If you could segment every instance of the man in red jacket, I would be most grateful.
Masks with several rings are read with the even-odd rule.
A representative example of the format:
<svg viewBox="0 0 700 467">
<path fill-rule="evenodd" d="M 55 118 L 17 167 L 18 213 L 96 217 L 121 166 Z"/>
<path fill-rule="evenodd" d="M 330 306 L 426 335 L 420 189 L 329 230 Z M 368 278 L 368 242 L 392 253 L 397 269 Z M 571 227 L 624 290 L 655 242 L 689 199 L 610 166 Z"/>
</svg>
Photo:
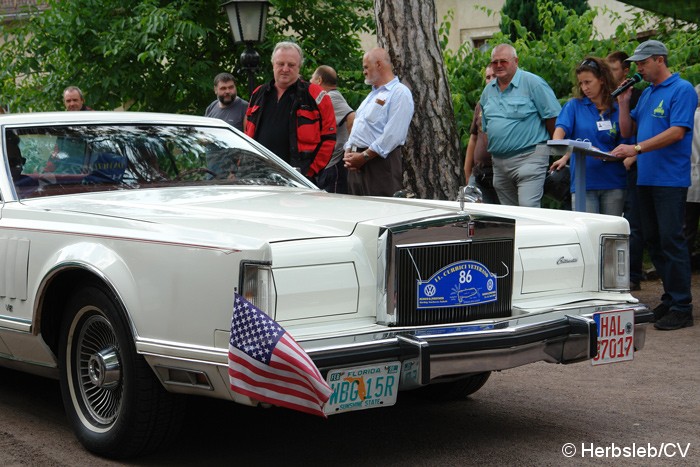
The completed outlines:
<svg viewBox="0 0 700 467">
<path fill-rule="evenodd" d="M 303 52 L 297 44 L 290 42 L 280 42 L 275 46 L 272 56 L 274 80 L 256 88 L 251 97 L 246 114 L 245 133 L 250 136 L 312 180 L 328 164 L 335 146 L 336 134 L 336 123 L 334 111 L 330 97 L 320 86 L 305 81 L 300 78 L 300 69 L 303 62 Z"/>
</svg>

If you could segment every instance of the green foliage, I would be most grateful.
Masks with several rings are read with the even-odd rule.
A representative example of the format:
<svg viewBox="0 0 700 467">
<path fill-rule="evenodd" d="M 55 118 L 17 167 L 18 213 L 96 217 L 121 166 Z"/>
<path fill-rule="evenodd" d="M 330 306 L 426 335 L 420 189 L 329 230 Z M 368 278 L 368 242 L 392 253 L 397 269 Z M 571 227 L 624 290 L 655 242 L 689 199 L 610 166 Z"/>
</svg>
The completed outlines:
<svg viewBox="0 0 700 467">
<path fill-rule="evenodd" d="M 275 9 L 271 12 L 275 19 L 268 21 L 268 37 L 264 45 L 260 47 L 264 80 L 272 79 L 270 60 L 273 45 L 282 40 L 290 40 L 298 43 L 306 55 L 301 75 L 309 79 L 317 66 L 324 64 L 335 68 L 339 77 L 339 89 L 352 107 L 356 109 L 368 92 L 362 72 L 362 53 L 359 32 L 375 32 L 373 0 L 274 0 Z M 294 31 L 294 35 L 290 36 L 290 31 Z"/>
<path fill-rule="evenodd" d="M 62 90 L 69 85 L 78 85 L 85 94 L 88 105 L 97 109 L 112 109 L 121 106 L 134 110 L 200 114 L 213 97 L 212 77 L 222 71 L 230 71 L 237 77 L 239 95 L 248 97 L 247 74 L 238 68 L 238 58 L 244 49 L 244 45 L 234 45 L 226 15 L 219 0 L 73 0 L 69 2 L 58 0 L 43 0 L 44 12 L 31 8 L 21 22 L 3 24 L 4 43 L 0 46 L 0 90 L 4 104 L 9 104 L 12 111 L 62 110 Z M 307 60 L 302 71 L 304 76 L 309 77 L 316 64 L 329 64 L 341 73 L 361 70 L 360 32 L 372 30 L 372 1 L 332 0 L 271 0 L 266 42 L 256 47 L 262 57 L 257 83 L 271 79 L 270 51 L 278 40 L 295 40 L 305 51 Z"/>
<path fill-rule="evenodd" d="M 502 10 L 502 19 L 499 26 L 504 35 L 509 36 L 511 41 L 515 41 L 522 33 L 521 27 L 523 27 L 528 31 L 536 38 L 541 38 L 545 30 L 553 31 L 565 25 L 563 21 L 557 21 L 553 24 L 549 24 L 540 22 L 539 13 L 541 10 L 538 5 L 538 0 L 506 0 Z M 576 12 L 579 15 L 590 9 L 586 0 L 557 0 L 559 4 Z"/>
<path fill-rule="evenodd" d="M 664 42 L 669 48 L 669 67 L 694 84 L 700 83 L 700 36 L 696 26 L 669 22 L 650 13 L 636 13 L 631 20 L 622 21 L 619 15 L 607 9 L 592 9 L 579 14 L 552 0 L 541 0 L 538 4 L 538 22 L 545 26 L 541 39 L 536 38 L 516 21 L 518 33 L 514 43 L 506 34 L 498 33 L 489 42 L 490 47 L 500 43 L 512 43 L 518 52 L 519 66 L 544 78 L 550 85 L 561 102 L 565 103 L 571 98 L 576 81 L 574 71 L 578 63 L 586 56 L 606 57 L 612 51 L 623 50 L 630 55 L 638 44 L 637 31 L 656 31 L 655 38 Z M 457 51 L 443 50 L 461 144 L 465 148 L 469 138 L 469 131 L 474 109 L 484 87 L 483 70 L 490 61 L 490 50 L 482 51 L 463 45 Z M 593 29 L 593 19 L 599 15 L 604 15 L 611 23 L 617 25 L 615 34 L 607 39 L 602 37 Z M 440 30 L 443 41 L 449 31 L 447 25 L 451 17 L 449 13 Z M 490 15 L 494 12 L 478 5 L 477 8 Z"/>
</svg>

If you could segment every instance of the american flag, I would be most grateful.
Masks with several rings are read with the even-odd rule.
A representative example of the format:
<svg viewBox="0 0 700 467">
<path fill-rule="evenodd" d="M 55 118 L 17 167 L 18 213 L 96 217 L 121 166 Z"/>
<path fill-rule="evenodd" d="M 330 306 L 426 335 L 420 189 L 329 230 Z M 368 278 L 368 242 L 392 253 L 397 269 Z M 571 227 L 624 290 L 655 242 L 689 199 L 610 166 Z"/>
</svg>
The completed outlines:
<svg viewBox="0 0 700 467">
<path fill-rule="evenodd" d="M 230 385 L 232 391 L 259 401 L 325 417 L 323 406 L 333 392 L 324 380 L 314 363 L 289 334 L 275 321 L 251 303 L 236 293 L 234 297 L 234 304 L 228 356 Z"/>
</svg>

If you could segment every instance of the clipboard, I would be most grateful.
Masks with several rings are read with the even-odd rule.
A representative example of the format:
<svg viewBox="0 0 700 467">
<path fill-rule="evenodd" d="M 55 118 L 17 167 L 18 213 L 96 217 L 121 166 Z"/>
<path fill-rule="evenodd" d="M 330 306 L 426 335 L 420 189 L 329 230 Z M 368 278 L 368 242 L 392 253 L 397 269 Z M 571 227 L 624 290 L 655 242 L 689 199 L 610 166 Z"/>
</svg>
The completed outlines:
<svg viewBox="0 0 700 467">
<path fill-rule="evenodd" d="M 554 146 L 562 148 L 566 147 L 568 151 L 575 152 L 575 153 L 599 158 L 607 162 L 611 162 L 622 161 L 623 159 L 606 152 L 593 148 L 592 143 L 587 141 L 564 139 L 558 139 L 554 140 L 547 140 L 547 146 Z"/>
</svg>

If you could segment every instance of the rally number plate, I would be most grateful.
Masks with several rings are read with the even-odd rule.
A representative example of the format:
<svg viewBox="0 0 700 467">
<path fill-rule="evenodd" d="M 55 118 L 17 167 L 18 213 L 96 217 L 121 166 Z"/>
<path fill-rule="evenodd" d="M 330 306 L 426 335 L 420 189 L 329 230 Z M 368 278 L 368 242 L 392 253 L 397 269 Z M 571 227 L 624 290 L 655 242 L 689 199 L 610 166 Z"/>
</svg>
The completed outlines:
<svg viewBox="0 0 700 467">
<path fill-rule="evenodd" d="M 373 408 L 390 406 L 395 404 L 397 397 L 401 364 L 397 361 L 359 367 L 330 370 L 327 376 L 327 381 L 333 392 L 324 408 L 324 412 L 328 415 Z"/>
<path fill-rule="evenodd" d="M 597 345 L 598 351 L 596 357 L 592 359 L 592 364 L 597 365 L 632 360 L 634 353 L 634 310 L 623 310 L 621 311 L 603 312 L 594 314 L 593 318 L 597 325 L 598 329 Z"/>
</svg>

